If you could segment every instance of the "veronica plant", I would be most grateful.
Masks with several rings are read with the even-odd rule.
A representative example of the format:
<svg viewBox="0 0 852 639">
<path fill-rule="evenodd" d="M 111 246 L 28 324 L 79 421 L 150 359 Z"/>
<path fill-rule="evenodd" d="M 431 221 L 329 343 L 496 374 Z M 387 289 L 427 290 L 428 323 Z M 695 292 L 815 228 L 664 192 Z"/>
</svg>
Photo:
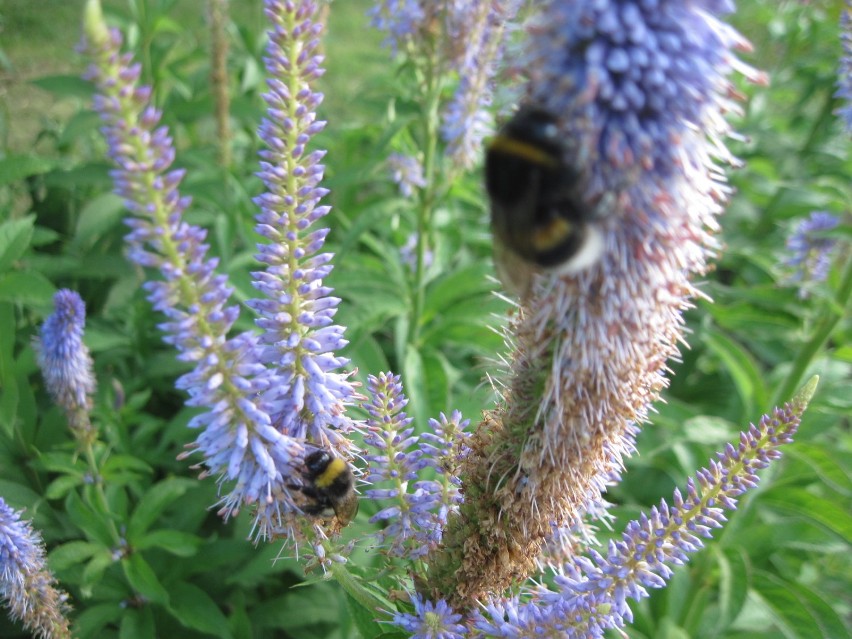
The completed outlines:
<svg viewBox="0 0 852 639">
<path fill-rule="evenodd" d="M 226 306 L 232 291 L 225 276 L 215 272 L 219 260 L 207 257 L 206 231 L 183 221 L 182 214 L 191 202 L 177 190 L 185 172 L 171 168 L 175 152 L 166 127 L 158 126 L 161 113 L 147 103 L 151 90 L 137 84 L 140 68 L 120 52 L 121 34 L 106 29 L 97 1 L 87 3 L 85 51 L 93 60 L 88 76 L 99 89 L 95 101 L 116 167 L 112 175 L 117 189 L 132 213 L 129 257 L 139 265 L 159 270 L 164 278 L 146 283 L 150 302 L 169 319 L 161 325 L 166 338 L 194 368 L 176 383 L 189 394 L 188 404 L 203 409 L 188 425 L 201 431 L 193 448 L 203 455 L 204 473 L 216 476 L 223 489 L 219 512 L 226 519 L 248 505 L 254 512 L 256 536 L 301 539 L 320 530 L 306 524 L 297 503 L 306 447 L 329 447 L 345 455 L 350 445 L 344 435 L 352 428 L 343 408 L 354 396 L 346 374 L 334 372 L 346 362 L 333 353 L 344 344 L 342 330 L 331 322 L 338 301 L 321 282 L 330 270 L 329 255 L 320 252 L 327 230 L 310 228 L 329 209 L 315 205 L 325 192 L 316 186 L 322 176 L 321 152 L 305 153 L 306 142 L 323 126 L 313 115 L 322 95 L 311 92 L 307 82 L 319 73 L 313 51 L 317 45 L 317 27 L 309 20 L 314 3 L 268 2 L 266 9 L 272 23 L 267 60 L 269 75 L 269 116 L 259 132 L 270 148 L 262 154 L 261 175 L 269 190 L 259 198 L 258 231 L 271 242 L 260 246 L 258 259 L 267 269 L 254 274 L 256 287 L 266 297 L 249 302 L 259 315 L 260 335 L 252 332 L 227 336 L 239 314 L 238 306 Z"/>
<path fill-rule="evenodd" d="M 414 79 L 403 88 L 417 112 L 410 120 L 400 119 L 406 126 L 399 127 L 393 143 L 399 150 L 389 156 L 389 166 L 402 194 L 415 200 L 417 246 L 415 250 L 408 341 L 418 343 L 423 322 L 424 302 L 430 251 L 435 249 L 434 217 L 454 180 L 461 171 L 471 168 L 480 156 L 483 138 L 493 131 L 493 85 L 519 5 L 518 0 L 470 1 L 389 0 L 376 3 L 370 12 L 372 24 L 386 34 L 385 42 L 396 56 L 404 77 Z"/>
<path fill-rule="evenodd" d="M 92 359 L 82 339 L 85 325 L 85 306 L 78 293 L 64 288 L 54 295 L 55 311 L 47 318 L 35 343 L 39 367 L 42 372 L 47 389 L 58 406 L 64 410 L 72 431 L 83 448 L 90 445 L 96 435 L 90 419 L 92 399 L 96 384 L 92 368 Z"/>
<path fill-rule="evenodd" d="M 598 636 L 631 621 L 627 598 L 638 599 L 664 583 L 710 533 L 794 432 L 816 383 L 811 383 L 792 403 L 767 415 L 666 502 L 627 525 L 622 537 L 602 552 L 593 546 L 593 523 L 608 517 L 603 492 L 620 478 L 624 456 L 633 451 L 635 434 L 666 383 L 666 364 L 683 338 L 683 312 L 698 293 L 691 278 L 704 272 L 717 246 L 713 236 L 728 191 L 716 162 L 731 162 L 721 139 L 729 132 L 722 113 L 734 110 L 730 74 L 737 69 L 754 81 L 761 76 L 736 60 L 733 50 L 747 45 L 720 17 L 732 8 L 721 2 L 544 2 L 530 29 L 525 100 L 554 114 L 565 139 L 566 161 L 583 168 L 584 199 L 608 204 L 595 221 L 606 240 L 600 263 L 574 276 L 543 275 L 535 280 L 532 296 L 517 307 L 505 338 L 514 346 L 502 378 L 503 399 L 468 438 L 461 415 L 442 416 L 417 432 L 406 414 L 400 379 L 387 373 L 370 379 L 366 399 L 356 393 L 339 352 L 346 340 L 333 318 L 339 301 L 323 283 L 333 256 L 322 250 L 328 230 L 314 225 L 325 216 L 322 153 L 307 148 L 323 124 L 315 116 L 321 97 L 312 86 L 320 72 L 315 4 L 309 0 L 266 0 L 270 25 L 266 64 L 269 76 L 260 171 L 266 190 L 258 199 L 257 230 L 264 239 L 256 257 L 265 269 L 252 274 L 261 297 L 250 301 L 260 332 L 229 335 L 239 310 L 227 304 L 231 290 L 207 254 L 203 231 L 181 219 L 190 202 L 177 192 L 184 172 L 170 168 L 175 152 L 131 60 L 119 53 L 120 37 L 105 27 L 96 1 L 89 1 L 86 50 L 95 62 L 89 75 L 98 87 L 96 103 L 117 169 L 112 177 L 131 210 L 130 256 L 137 264 L 160 271 L 163 279 L 146 283 L 150 300 L 166 316 L 165 337 L 195 368 L 178 382 L 201 412 L 189 425 L 202 430 L 194 445 L 222 486 L 221 514 L 227 518 L 246 506 L 252 509 L 257 539 L 309 540 L 317 558 L 372 615 L 421 637 L 494 636 Z M 407 3 L 382 3 L 374 14 L 400 52 L 423 46 L 428 125 L 424 140 L 421 222 L 434 194 L 440 71 L 468 69 L 474 60 L 451 46 L 469 40 L 495 56 L 500 47 L 484 37 L 513 11 L 511 3 Z M 348 456 L 363 431 L 366 497 L 381 504 L 373 520 L 387 526 L 375 537 L 388 560 L 379 571 L 410 591 L 413 610 L 385 598 L 391 588 L 359 581 L 332 529 L 301 513 L 304 457 L 313 446 Z M 518 597 L 504 598 L 509 588 L 521 586 L 543 562 L 559 566 L 553 589 L 526 587 Z M 347 412 L 358 401 L 368 415 L 360 425 Z M 470 79 L 465 91 L 483 92 L 488 82 Z M 468 120 L 459 130 L 479 135 L 481 128 Z M 546 555 L 555 537 L 561 540 L 559 555 Z M 474 108 L 448 110 L 469 117 Z M 420 248 L 417 271 L 422 271 L 425 251 Z M 458 153 L 476 142 L 457 142 Z"/>
</svg>

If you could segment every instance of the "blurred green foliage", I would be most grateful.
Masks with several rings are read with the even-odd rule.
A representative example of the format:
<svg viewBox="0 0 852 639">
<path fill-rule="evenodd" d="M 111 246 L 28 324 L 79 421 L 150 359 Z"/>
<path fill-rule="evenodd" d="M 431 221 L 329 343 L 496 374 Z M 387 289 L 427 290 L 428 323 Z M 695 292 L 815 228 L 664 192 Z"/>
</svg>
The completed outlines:
<svg viewBox="0 0 852 639">
<path fill-rule="evenodd" d="M 71 594 L 78 637 L 358 637 L 353 609 L 340 589 L 325 581 L 294 589 L 304 579 L 298 562 L 279 558 L 278 544 L 255 548 L 247 541 L 249 516 L 224 523 L 215 515 L 216 482 L 196 480 L 187 463 L 174 459 L 196 435 L 185 427 L 192 414 L 171 384 L 184 368 L 159 338 L 158 321 L 140 290 L 141 275 L 123 257 L 123 204 L 113 195 L 97 117 L 89 110 L 90 86 L 79 78 L 84 62 L 71 53 L 82 2 L 8 0 L 1 8 L 0 114 L 0 496 L 33 519 L 48 543 L 51 567 Z M 770 86 L 740 86 L 747 99 L 735 126 L 744 136 L 730 145 L 745 165 L 728 173 L 736 193 L 722 221 L 723 252 L 700 287 L 714 302 L 701 301 L 687 315 L 689 346 L 673 366 L 671 386 L 639 440 L 640 454 L 629 461 L 625 479 L 609 496 L 622 523 L 672 491 L 727 442 L 815 372 L 822 380 L 795 443 L 749 495 L 713 544 L 676 573 L 671 586 L 636 605 L 631 638 L 840 638 L 849 636 L 852 515 L 849 417 L 852 355 L 848 302 L 850 174 L 850 137 L 834 114 L 841 2 L 742 1 L 734 22 L 755 46 L 745 62 L 770 73 Z M 384 162 L 390 153 L 411 146 L 406 132 L 418 109 L 366 19 L 366 0 L 337 0 L 330 8 L 321 117 L 330 123 L 315 144 L 329 151 L 326 159 L 332 232 L 327 246 L 338 255 L 329 282 L 344 300 L 338 318 L 350 341 L 347 353 L 360 378 L 387 369 L 402 373 L 415 423 L 457 408 L 474 421 L 495 399 L 484 377 L 504 346 L 496 331 L 508 308 L 494 293 L 487 216 L 478 170 L 456 178 L 437 201 L 429 224 L 434 260 L 419 284 L 399 251 L 418 226 L 413 203 L 399 196 Z M 189 221 L 204 226 L 240 301 L 255 296 L 250 283 L 255 241 L 252 198 L 262 190 L 256 177 L 257 127 L 263 113 L 263 20 L 260 0 L 234 1 L 228 30 L 233 164 L 217 165 L 205 12 L 195 0 L 105 1 L 110 21 L 122 28 L 175 138 L 178 165 L 189 169 L 182 192 L 194 196 Z M 106 483 L 106 504 L 99 504 L 60 413 L 42 388 L 30 342 L 59 287 L 74 288 L 87 300 L 87 343 L 93 354 L 99 386 L 94 420 L 102 432 L 97 462 Z M 801 300 L 783 265 L 785 239 L 795 224 L 815 209 L 846 216 L 829 281 Z M 126 548 L 112 548 L 104 513 L 128 541 Z M 0 637 L 23 637 L 22 631 L 0 614 Z M 345 536 L 368 533 L 369 506 Z M 418 285 L 426 286 L 418 318 L 411 316 Z M 377 554 L 359 550 L 352 563 L 375 564 Z M 18 122 L 33 135 L 22 140 Z M 244 312 L 238 329 L 251 328 Z"/>
</svg>

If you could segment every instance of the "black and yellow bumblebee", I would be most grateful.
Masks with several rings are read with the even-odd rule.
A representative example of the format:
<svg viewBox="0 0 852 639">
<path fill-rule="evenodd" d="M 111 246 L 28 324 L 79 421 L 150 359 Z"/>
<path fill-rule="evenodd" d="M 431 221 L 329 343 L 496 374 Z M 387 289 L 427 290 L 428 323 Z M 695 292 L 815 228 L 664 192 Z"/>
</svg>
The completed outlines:
<svg viewBox="0 0 852 639">
<path fill-rule="evenodd" d="M 603 250 L 602 232 L 592 223 L 596 216 L 596 208 L 585 201 L 582 192 L 582 173 L 566 163 L 566 152 L 555 116 L 540 108 L 525 105 L 500 130 L 488 146 L 485 161 L 485 183 L 491 205 L 491 221 L 495 245 L 495 262 L 498 274 L 507 288 L 523 296 L 528 290 L 532 275 L 537 271 L 572 273 L 588 268 L 599 258 Z"/>
<path fill-rule="evenodd" d="M 354 476 L 348 463 L 325 449 L 318 449 L 306 455 L 304 463 L 303 484 L 297 488 L 307 499 L 306 504 L 299 506 L 304 513 L 311 516 L 329 518 L 334 514 L 341 526 L 347 526 L 357 514 L 359 504 L 355 486 Z"/>
</svg>

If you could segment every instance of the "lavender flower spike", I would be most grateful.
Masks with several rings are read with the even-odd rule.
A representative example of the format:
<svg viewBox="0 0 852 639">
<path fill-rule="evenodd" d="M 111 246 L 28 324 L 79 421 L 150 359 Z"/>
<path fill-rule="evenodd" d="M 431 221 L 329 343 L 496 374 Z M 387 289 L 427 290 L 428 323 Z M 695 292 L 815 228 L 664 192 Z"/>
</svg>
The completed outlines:
<svg viewBox="0 0 852 639">
<path fill-rule="evenodd" d="M 85 306 L 79 295 L 72 290 L 62 289 L 54 295 L 55 310 L 45 321 L 34 344 L 37 354 L 37 360 L 49 392 L 57 404 L 65 411 L 72 431 L 79 442 L 84 445 L 91 442 L 96 435 L 89 416 L 96 384 L 92 369 L 92 360 L 82 338 L 85 324 Z"/>
<path fill-rule="evenodd" d="M 66 593 L 56 588 L 56 580 L 47 567 L 43 545 L 39 536 L 28 521 L 21 519 L 21 513 L 13 511 L 0 496 L 0 600 L 9 608 L 12 618 L 21 621 L 26 629 L 41 639 L 71 638 L 67 614 L 69 610 Z"/>
<path fill-rule="evenodd" d="M 492 82 L 502 57 L 507 29 L 514 19 L 520 4 L 519 0 L 496 0 L 489 2 L 454 2 L 448 14 L 450 37 L 462 52 L 454 64 L 459 77 L 459 83 L 455 93 L 443 113 L 442 135 L 447 145 L 447 155 L 458 166 L 468 169 L 478 160 L 481 153 L 483 138 L 493 131 L 493 118 L 489 108 L 492 102 Z M 462 42 L 466 44 L 462 47 L 458 44 Z"/>
<path fill-rule="evenodd" d="M 365 480 L 371 487 L 364 496 L 379 502 L 381 510 L 372 517 L 371 522 L 388 521 L 387 525 L 377 534 L 378 544 L 387 555 L 412 558 L 423 557 L 440 543 L 449 514 L 456 511 L 462 501 L 457 473 L 461 457 L 466 453 L 464 428 L 469 424 L 456 410 L 449 418 L 441 414 L 440 420 L 429 420 L 431 431 L 416 436 L 410 419 L 403 410 L 407 403 L 398 377 L 384 372 L 377 377 L 370 376 L 368 383 L 369 401 L 362 406 L 369 412 L 364 440 L 367 451 L 364 456 L 369 464 L 369 473 Z M 437 476 L 433 479 L 420 479 L 420 472 L 428 468 L 433 469 Z"/>
<path fill-rule="evenodd" d="M 825 211 L 814 211 L 807 219 L 800 222 L 796 227 L 795 232 L 788 237 L 786 247 L 791 254 L 785 264 L 796 269 L 792 277 L 793 282 L 800 282 L 799 297 L 805 299 L 808 295 L 808 286 L 826 279 L 831 266 L 831 256 L 837 240 L 829 237 L 820 237 L 818 233 L 836 228 L 840 222 L 839 218 Z"/>
<path fill-rule="evenodd" d="M 682 339 L 683 311 L 698 292 L 689 277 L 705 272 L 707 260 L 718 247 L 713 236 L 727 191 L 714 160 L 731 161 L 721 140 L 730 130 L 722 115 L 735 110 L 730 74 L 737 69 L 757 81 L 761 77 L 736 60 L 732 50 L 747 46 L 740 36 L 716 16 L 730 11 L 730 3 L 715 0 L 642 2 L 638 0 L 582 2 L 544 1 L 530 30 L 526 68 L 530 79 L 524 100 L 553 114 L 564 137 L 565 162 L 578 168 L 584 198 L 589 207 L 601 206 L 596 224 L 604 238 L 604 253 L 599 263 L 576 275 L 543 274 L 534 279 L 529 299 L 508 330 L 517 351 L 509 358 L 504 406 L 487 416 L 471 440 L 472 452 L 462 469 L 466 500 L 461 515 L 444 534 L 446 551 L 430 565 L 430 586 L 455 606 L 503 589 L 531 573 L 553 527 L 581 530 L 588 514 L 604 512 L 601 494 L 620 475 L 623 456 L 632 453 L 636 429 L 666 384 L 666 363 Z M 480 530 L 480 538 L 471 540 L 464 530 Z"/>
<path fill-rule="evenodd" d="M 841 38 L 843 54 L 840 60 L 837 83 L 838 87 L 835 96 L 843 100 L 843 104 L 838 108 L 837 114 L 843 119 L 847 133 L 852 133 L 852 4 L 847 0 L 846 5 L 843 10 L 840 18 Z"/>
<path fill-rule="evenodd" d="M 270 412 L 281 408 L 268 404 L 264 392 L 277 386 L 275 378 L 257 358 L 257 339 L 249 333 L 226 338 L 239 313 L 238 306 L 226 306 L 231 293 L 225 277 L 216 273 L 217 259 L 207 257 L 206 232 L 183 221 L 182 214 L 191 202 L 177 191 L 184 172 L 170 169 L 175 153 L 167 128 L 158 125 L 161 113 L 148 105 L 151 89 L 137 84 L 141 68 L 127 55 L 120 55 L 121 34 L 107 29 L 97 0 L 89 0 L 86 8 L 84 49 L 93 61 L 87 76 L 96 84 L 95 108 L 100 114 L 111 157 L 117 167 L 112 173 L 116 192 L 123 197 L 133 216 L 126 221 L 133 231 L 127 236 L 130 258 L 140 266 L 158 269 L 163 277 L 144 284 L 153 307 L 167 315 L 162 327 L 166 340 L 178 350 L 181 359 L 194 363 L 195 368 L 178 380 L 177 387 L 188 390 L 188 404 L 205 408 L 188 426 L 202 430 L 194 445 L 203 455 L 207 473 L 216 475 L 220 484 L 230 483 L 229 492 L 222 497 L 220 514 L 227 518 L 245 504 L 287 502 L 289 478 L 295 474 L 305 447 L 271 426 Z"/>
<path fill-rule="evenodd" d="M 583 638 L 604 636 L 605 629 L 620 628 L 633 620 L 627 599 L 637 600 L 648 596 L 648 589 L 663 587 L 672 575 L 672 567 L 688 562 L 688 556 L 702 548 L 705 540 L 726 521 L 725 512 L 735 509 L 738 497 L 759 482 L 758 472 L 780 456 L 780 446 L 790 443 L 800 423 L 801 417 L 816 389 L 818 378 L 813 377 L 790 403 L 761 418 L 758 424 L 741 433 L 738 445 L 730 445 L 687 483 L 685 494 L 676 490 L 669 505 L 664 500 L 648 514 L 628 523 L 620 540 L 611 542 L 605 554 L 591 552 L 589 557 L 576 556 L 564 566 L 562 574 L 555 578 L 556 591 L 539 588 L 533 591 L 531 601 L 521 603 L 515 600 L 502 605 L 491 604 L 475 614 L 472 625 L 490 637 L 560 636 Z"/>
<path fill-rule="evenodd" d="M 340 301 L 322 281 L 332 270 L 330 253 L 321 253 L 328 228 L 314 228 L 315 223 L 328 213 L 330 207 L 318 204 L 328 191 L 319 186 L 325 169 L 321 163 L 324 151 L 307 151 L 311 138 L 324 128 L 325 123 L 316 119 L 316 110 L 323 96 L 310 87 L 323 72 L 316 52 L 323 24 L 313 21 L 318 6 L 311 0 L 265 0 L 265 13 L 271 24 L 265 60 L 269 90 L 263 95 L 268 110 L 258 132 L 268 148 L 260 152 L 260 173 L 267 191 L 255 200 L 261 210 L 257 217 L 257 230 L 269 243 L 258 245 L 257 260 L 266 266 L 264 271 L 253 273 L 255 287 L 264 297 L 247 302 L 260 315 L 257 324 L 263 331 L 259 339 L 260 360 L 276 372 L 276 385 L 265 395 L 271 406 L 272 426 L 284 435 L 327 448 L 347 457 L 350 443 L 346 436 L 354 426 L 344 409 L 357 398 L 348 373 L 340 371 L 349 361 L 335 354 L 346 345 L 343 328 L 332 321 Z M 258 511 L 258 524 L 278 535 L 278 505 L 271 503 Z"/>
</svg>

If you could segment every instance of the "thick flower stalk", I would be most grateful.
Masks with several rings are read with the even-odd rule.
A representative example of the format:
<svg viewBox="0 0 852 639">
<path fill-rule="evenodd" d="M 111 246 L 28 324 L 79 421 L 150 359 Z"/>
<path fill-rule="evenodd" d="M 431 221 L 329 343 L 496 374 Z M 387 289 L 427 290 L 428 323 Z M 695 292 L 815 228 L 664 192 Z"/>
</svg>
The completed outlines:
<svg viewBox="0 0 852 639">
<path fill-rule="evenodd" d="M 314 226 L 330 209 L 318 203 L 328 191 L 320 186 L 324 169 L 321 163 L 324 151 L 306 149 L 312 137 L 324 128 L 325 122 L 316 119 L 316 110 L 324 97 L 310 86 L 322 74 L 321 57 L 317 52 L 322 25 L 314 21 L 317 5 L 312 1 L 266 0 L 265 11 L 271 25 L 265 60 L 268 75 L 267 114 L 258 131 L 267 148 L 261 152 L 261 176 L 267 191 L 255 200 L 261 210 L 257 217 L 257 230 L 269 242 L 259 245 L 258 261 L 265 265 L 265 270 L 254 273 L 254 285 L 265 297 L 247 303 L 260 315 L 257 324 L 264 330 L 260 338 L 260 361 L 277 371 L 276 385 L 265 394 L 272 405 L 273 427 L 286 436 L 303 440 L 346 456 L 351 445 L 346 436 L 355 426 L 345 412 L 347 405 L 358 399 L 348 374 L 342 370 L 349 361 L 335 354 L 346 345 L 342 327 L 332 323 L 340 300 L 330 295 L 333 291 L 322 282 L 331 271 L 331 253 L 321 252 L 328 229 Z M 279 504 L 260 505 L 258 519 L 269 533 L 282 535 Z"/>
<path fill-rule="evenodd" d="M 29 521 L 21 519 L 21 513 L 14 511 L 0 496 L 0 600 L 8 608 L 12 618 L 21 622 L 33 635 L 42 639 L 71 638 L 69 622 L 66 616 L 69 611 L 66 594 L 57 588 L 55 578 L 47 567 L 45 553 L 40 536 L 33 529 Z"/>
<path fill-rule="evenodd" d="M 790 255 L 785 262 L 786 266 L 795 269 L 791 280 L 800 284 L 799 293 L 799 298 L 806 298 L 809 294 L 809 287 L 813 284 L 824 281 L 827 277 L 831 266 L 833 250 L 838 241 L 834 238 L 821 235 L 837 227 L 840 222 L 839 218 L 832 214 L 824 211 L 815 211 L 806 219 L 801 221 L 796 227 L 793 233 L 787 238 L 786 247 Z"/>
<path fill-rule="evenodd" d="M 439 420 L 429 420 L 431 430 L 415 436 L 411 420 L 403 410 L 407 402 L 398 376 L 382 374 L 368 378 L 370 402 L 363 404 L 369 415 L 365 425 L 366 434 L 364 440 L 369 470 L 364 482 L 373 487 L 365 492 L 365 497 L 379 502 L 383 507 L 370 521 L 387 521 L 388 525 L 377 534 L 378 544 L 389 555 L 417 559 L 438 547 L 450 512 L 455 512 L 462 500 L 456 475 L 460 462 L 466 451 L 464 444 L 467 420 L 462 420 L 460 413 L 454 412 L 448 420 L 443 414 Z M 421 479 L 424 469 L 432 469 L 435 479 Z"/>
<path fill-rule="evenodd" d="M 110 155 L 117 168 L 112 171 L 115 188 L 133 215 L 126 221 L 133 231 L 127 236 L 130 258 L 138 265 L 160 271 L 162 279 L 145 283 L 150 302 L 168 318 L 161 326 L 165 341 L 177 348 L 180 358 L 193 364 L 194 369 L 180 378 L 176 385 L 189 393 L 188 404 L 204 409 L 188 426 L 202 430 L 193 447 L 203 454 L 206 473 L 217 475 L 219 483 L 230 486 L 222 498 L 220 513 L 227 518 L 248 503 L 276 504 L 288 495 L 288 479 L 297 473 L 304 453 L 304 445 L 274 429 L 270 415 L 282 407 L 267 400 L 266 391 L 277 386 L 274 375 L 258 360 L 257 338 L 249 333 L 226 338 L 239 314 L 238 306 L 226 306 L 231 292 L 225 276 L 215 273 L 218 260 L 207 256 L 206 231 L 183 222 L 182 215 L 191 202 L 177 192 L 184 171 L 171 168 L 175 153 L 167 128 L 159 125 L 161 113 L 149 104 L 150 88 L 138 85 L 140 66 L 120 52 L 121 34 L 107 29 L 97 0 L 90 0 L 87 6 L 84 49 L 93 62 L 87 74 L 98 90 L 93 103 L 102 120 Z"/>
<path fill-rule="evenodd" d="M 628 599 L 636 601 L 648 596 L 648 589 L 663 588 L 673 573 L 672 567 L 685 563 L 726 520 L 725 512 L 734 510 L 741 495 L 759 483 L 757 472 L 781 456 L 780 447 L 792 441 L 804 411 L 816 388 L 817 378 L 813 378 L 790 403 L 762 417 L 758 423 L 742 433 L 736 446 L 731 444 L 687 483 L 685 495 L 676 489 L 670 504 L 663 501 L 648 514 L 628 523 L 620 539 L 611 541 L 605 553 L 591 552 L 586 556 L 576 556 L 563 567 L 563 573 L 555 578 L 555 591 L 540 587 L 530 592 L 530 598 L 521 602 L 518 598 L 488 605 L 474 615 L 472 625 L 476 630 L 470 636 L 505 637 L 524 637 L 528 636 L 582 638 L 602 638 L 606 629 L 620 628 L 633 620 Z"/>
<path fill-rule="evenodd" d="M 516 346 L 508 373 L 504 405 L 488 415 L 472 439 L 472 451 L 463 468 L 465 503 L 445 535 L 446 549 L 430 567 L 431 591 L 449 597 L 450 603 L 467 605 L 490 592 L 498 592 L 530 574 L 553 527 L 582 530 L 583 519 L 602 510 L 602 492 L 621 475 L 623 457 L 632 452 L 637 425 L 646 419 L 650 404 L 666 385 L 666 361 L 677 354 L 677 343 L 682 340 L 683 312 L 698 293 L 689 279 L 704 272 L 716 245 L 712 235 L 727 192 L 715 160 L 730 160 L 721 140 L 729 129 L 721 114 L 735 110 L 729 74 L 737 69 L 759 78 L 733 56 L 732 49 L 746 47 L 742 38 L 716 16 L 729 11 L 730 5 L 709 0 L 698 2 L 580 2 L 553 0 L 544 3 L 530 30 L 527 67 L 530 78 L 525 101 L 554 114 L 564 135 L 565 161 L 579 169 L 587 206 L 601 205 L 596 223 L 605 237 L 604 255 L 596 265 L 576 275 L 541 275 L 509 330 Z"/>
<path fill-rule="evenodd" d="M 47 389 L 54 400 L 65 412 L 71 429 L 79 443 L 84 446 L 91 443 L 96 436 L 96 432 L 91 423 L 90 414 L 96 383 L 92 368 L 93 364 L 88 349 L 83 342 L 86 312 L 84 302 L 76 292 L 64 288 L 54 295 L 55 310 L 45 321 L 34 344 L 38 361 Z"/>
</svg>

